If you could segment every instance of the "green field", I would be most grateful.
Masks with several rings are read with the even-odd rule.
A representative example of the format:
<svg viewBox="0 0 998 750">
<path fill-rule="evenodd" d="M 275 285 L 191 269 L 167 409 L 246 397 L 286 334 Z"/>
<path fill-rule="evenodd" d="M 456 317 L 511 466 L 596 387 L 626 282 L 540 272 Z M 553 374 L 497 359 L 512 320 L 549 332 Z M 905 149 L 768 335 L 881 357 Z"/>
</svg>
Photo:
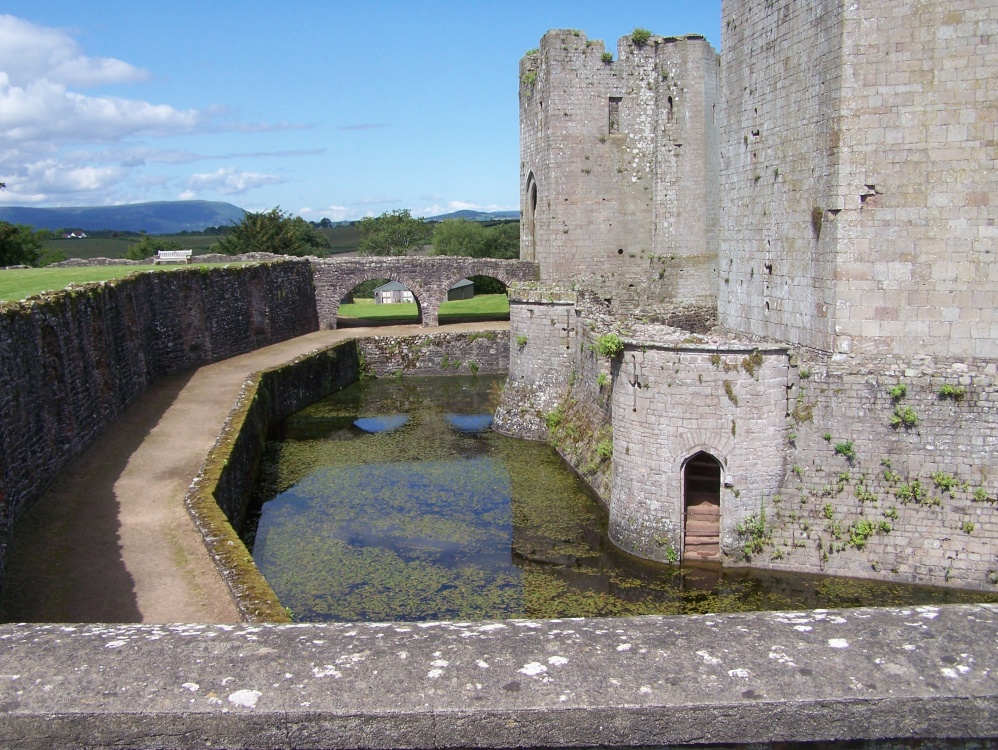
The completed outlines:
<svg viewBox="0 0 998 750">
<path fill-rule="evenodd" d="M 441 305 L 439 316 L 439 323 L 452 322 L 456 319 L 467 321 L 482 320 L 503 320 L 509 317 L 509 304 L 507 294 L 490 294 L 478 295 L 471 299 L 446 302 Z M 383 323 L 391 322 L 414 323 L 420 319 L 416 303 L 375 304 L 373 299 L 357 299 L 352 303 L 342 304 L 339 309 L 339 317 Z"/>
<path fill-rule="evenodd" d="M 21 269 L 0 271 L 0 302 L 17 301 L 47 291 L 57 291 L 65 288 L 70 284 L 80 284 L 118 278 L 135 273 L 152 271 L 163 272 L 182 269 L 210 267 L 207 263 L 187 265 L 135 266 L 102 266 L 71 268 L 55 268 Z"/>
<path fill-rule="evenodd" d="M 87 259 L 100 257 L 111 258 L 125 258 L 129 248 L 140 240 L 141 236 L 136 234 L 128 237 L 89 237 L 82 239 L 55 239 L 47 240 L 42 243 L 43 250 L 58 250 L 65 254 L 67 258 L 76 258 Z M 318 229 L 330 244 L 329 255 L 356 251 L 360 242 L 360 235 L 355 225 L 349 225 Z M 195 256 L 215 252 L 212 248 L 221 239 L 220 235 L 189 234 L 174 235 L 156 235 L 157 238 L 176 242 L 184 249 L 193 249 Z"/>
</svg>

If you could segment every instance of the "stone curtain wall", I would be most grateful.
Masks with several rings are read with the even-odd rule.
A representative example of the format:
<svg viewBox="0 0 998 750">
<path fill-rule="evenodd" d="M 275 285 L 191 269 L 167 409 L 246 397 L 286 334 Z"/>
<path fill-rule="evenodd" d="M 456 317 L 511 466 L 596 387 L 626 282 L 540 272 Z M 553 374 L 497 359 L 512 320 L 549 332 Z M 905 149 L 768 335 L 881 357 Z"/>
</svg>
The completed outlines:
<svg viewBox="0 0 998 750">
<path fill-rule="evenodd" d="M 7 539 L 19 512 L 75 457 L 158 377 L 188 369 L 317 329 L 310 263 L 301 260 L 242 267 L 143 274 L 99 284 L 93 284 L 0 307 L 0 571 Z"/>
<path fill-rule="evenodd" d="M 509 331 L 484 330 L 470 333 L 454 332 L 396 337 L 366 337 L 357 341 L 363 372 L 379 377 L 408 376 L 504 375 L 509 371 Z"/>
<path fill-rule="evenodd" d="M 315 282 L 315 295 L 320 327 L 335 329 L 338 308 L 343 298 L 359 284 L 370 279 L 385 278 L 400 282 L 413 292 L 420 309 L 423 326 L 436 326 L 440 305 L 447 300 L 447 291 L 457 282 L 474 275 L 483 275 L 495 278 L 507 285 L 515 282 L 536 280 L 538 272 L 536 264 L 527 261 L 467 258 L 444 256 L 432 257 L 383 257 L 328 259 L 312 259 Z"/>
<path fill-rule="evenodd" d="M 636 555 L 665 562 L 673 555 L 683 555 L 683 469 L 685 461 L 702 450 L 712 455 L 722 465 L 721 518 L 721 551 L 738 546 L 736 528 L 778 490 L 784 475 L 788 360 L 785 348 L 755 348 L 750 345 L 687 343 L 679 336 L 658 334 L 642 340 L 641 331 L 627 341 L 613 388 L 614 465 L 612 499 L 610 506 L 610 537 L 615 544 Z"/>
<path fill-rule="evenodd" d="M 538 50 L 520 61 L 521 174 L 521 244 L 523 256 L 537 260 L 544 282 L 584 280 L 588 287 L 609 290 L 601 296 L 619 298 L 621 289 L 634 289 L 627 305 L 649 307 L 674 301 L 714 301 L 716 294 L 716 210 L 703 210 L 717 194 L 717 161 L 710 148 L 716 141 L 715 109 L 719 58 L 701 37 L 670 38 L 652 37 L 645 46 L 637 47 L 629 36 L 619 39 L 616 61 L 603 62 L 604 43 L 588 40 L 581 31 L 561 30 L 545 33 Z"/>
<path fill-rule="evenodd" d="M 764 549 L 751 557 L 751 565 L 942 584 L 994 590 L 998 581 L 998 370 L 994 361 L 878 357 L 834 359 L 801 354 L 791 407 L 791 435 L 782 490 L 765 498 L 767 530 Z"/>
</svg>

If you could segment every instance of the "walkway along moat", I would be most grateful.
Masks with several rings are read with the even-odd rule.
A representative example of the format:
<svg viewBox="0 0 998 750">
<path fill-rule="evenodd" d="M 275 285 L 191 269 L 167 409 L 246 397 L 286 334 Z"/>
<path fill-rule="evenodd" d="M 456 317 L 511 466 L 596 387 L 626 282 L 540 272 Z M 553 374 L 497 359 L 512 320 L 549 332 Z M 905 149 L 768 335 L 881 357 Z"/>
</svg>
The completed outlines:
<svg viewBox="0 0 998 750">
<path fill-rule="evenodd" d="M 679 567 L 640 561 L 615 550 L 606 538 L 606 512 L 549 445 L 505 437 L 491 430 L 491 416 L 504 380 L 498 377 L 373 379 L 359 382 L 291 416 L 271 431 L 256 496 L 262 507 L 247 529 L 256 564 L 298 621 L 400 621 L 673 614 L 881 605 L 998 601 L 998 596 L 977 592 L 900 585 L 868 580 L 720 568 L 717 564 Z M 717 558 L 716 505 L 708 493 L 690 504 L 687 533 Z M 712 466 L 704 460 L 700 473 L 709 479 Z"/>
</svg>

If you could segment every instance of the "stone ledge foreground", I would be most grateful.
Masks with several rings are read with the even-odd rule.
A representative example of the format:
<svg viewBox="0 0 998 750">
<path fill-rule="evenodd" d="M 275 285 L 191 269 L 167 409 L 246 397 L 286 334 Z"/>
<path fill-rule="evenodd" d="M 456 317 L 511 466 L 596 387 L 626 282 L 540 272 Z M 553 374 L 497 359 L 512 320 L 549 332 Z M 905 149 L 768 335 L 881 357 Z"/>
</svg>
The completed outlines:
<svg viewBox="0 0 998 750">
<path fill-rule="evenodd" d="M 868 738 L 998 738 L 998 608 L 990 605 L 610 619 L 413 624 L 82 626 L 0 625 L 0 744 L 5 748 L 98 747 L 329 748 L 583 746 L 742 743 Z"/>
</svg>

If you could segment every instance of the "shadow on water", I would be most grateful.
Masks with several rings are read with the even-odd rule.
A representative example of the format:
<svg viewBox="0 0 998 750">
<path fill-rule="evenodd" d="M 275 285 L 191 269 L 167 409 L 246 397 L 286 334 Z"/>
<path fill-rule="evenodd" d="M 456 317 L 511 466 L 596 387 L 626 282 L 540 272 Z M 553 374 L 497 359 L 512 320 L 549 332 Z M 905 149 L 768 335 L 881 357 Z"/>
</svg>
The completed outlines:
<svg viewBox="0 0 998 750">
<path fill-rule="evenodd" d="M 110 428 L 64 470 L 58 478 L 19 519 L 8 551 L 6 581 L 0 596 L 0 622 L 140 622 L 142 617 L 137 604 L 133 579 L 125 567 L 119 541 L 119 506 L 114 487 L 129 461 L 193 375 L 186 373 L 157 380 Z"/>
<path fill-rule="evenodd" d="M 680 614 L 967 601 L 981 601 L 982 593 L 908 586 L 872 581 L 703 565 L 677 567 L 636 559 L 616 549 L 606 540 L 607 516 L 585 486 L 548 445 L 506 438 L 489 429 L 500 380 L 489 378 L 422 378 L 363 381 L 290 417 L 271 434 L 258 486 L 258 514 L 245 533 L 256 562 L 297 620 L 415 620 Z"/>
</svg>

